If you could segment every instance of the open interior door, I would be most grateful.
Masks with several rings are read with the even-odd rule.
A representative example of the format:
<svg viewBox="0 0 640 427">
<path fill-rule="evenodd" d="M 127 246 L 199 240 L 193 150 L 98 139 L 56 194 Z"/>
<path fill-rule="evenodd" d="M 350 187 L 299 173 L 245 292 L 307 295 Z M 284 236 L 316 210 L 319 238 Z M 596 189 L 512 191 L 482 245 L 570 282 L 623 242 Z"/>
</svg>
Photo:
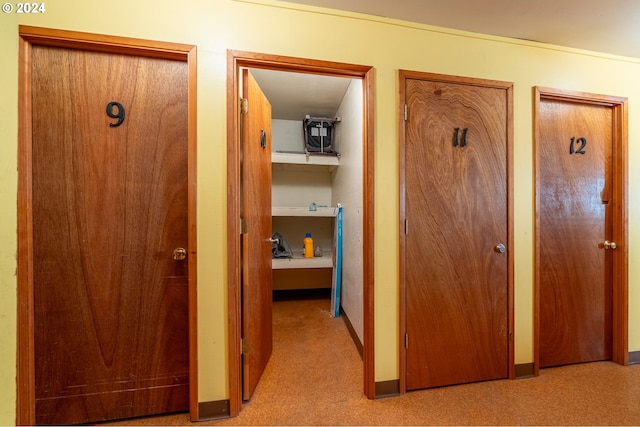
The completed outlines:
<svg viewBox="0 0 640 427">
<path fill-rule="evenodd" d="M 243 73 L 243 97 L 241 117 L 242 152 L 241 157 L 242 190 L 241 213 L 243 219 L 242 244 L 242 331 L 243 399 L 250 400 L 272 352 L 272 280 L 271 247 L 270 239 L 272 234 L 271 209 L 271 105 L 249 71 L 245 69 Z"/>
</svg>

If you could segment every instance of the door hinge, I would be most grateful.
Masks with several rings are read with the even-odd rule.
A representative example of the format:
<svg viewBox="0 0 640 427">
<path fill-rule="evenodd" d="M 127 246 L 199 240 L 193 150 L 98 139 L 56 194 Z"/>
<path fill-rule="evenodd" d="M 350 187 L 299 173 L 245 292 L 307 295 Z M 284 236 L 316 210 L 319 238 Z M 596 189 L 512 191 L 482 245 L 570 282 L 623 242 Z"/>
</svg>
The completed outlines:
<svg viewBox="0 0 640 427">
<path fill-rule="evenodd" d="M 405 341 L 404 344 L 405 348 L 408 348 L 408 334 L 405 334 L 405 338 L 404 336 L 405 340 L 403 341 Z"/>
<path fill-rule="evenodd" d="M 240 348 L 241 354 L 246 354 L 248 353 L 248 349 L 247 340 L 243 338 L 241 338 L 240 344 Z"/>
<path fill-rule="evenodd" d="M 404 121 L 407 121 L 408 119 L 408 106 L 406 103 L 404 106 Z"/>
<path fill-rule="evenodd" d="M 246 222 L 244 218 L 241 218 L 240 221 L 240 234 L 246 234 L 247 232 L 247 227 Z"/>
<path fill-rule="evenodd" d="M 240 102 L 241 112 L 241 113 L 245 114 L 248 113 L 248 99 L 246 98 L 241 98 Z"/>
<path fill-rule="evenodd" d="M 404 230 L 405 235 L 408 235 L 408 221 L 409 220 L 405 219 Z"/>
</svg>

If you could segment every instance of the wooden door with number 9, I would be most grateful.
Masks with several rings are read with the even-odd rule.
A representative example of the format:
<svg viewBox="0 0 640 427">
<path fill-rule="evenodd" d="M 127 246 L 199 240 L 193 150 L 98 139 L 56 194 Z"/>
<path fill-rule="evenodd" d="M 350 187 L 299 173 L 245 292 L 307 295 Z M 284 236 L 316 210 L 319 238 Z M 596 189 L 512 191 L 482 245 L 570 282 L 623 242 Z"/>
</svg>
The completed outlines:
<svg viewBox="0 0 640 427">
<path fill-rule="evenodd" d="M 33 253 L 36 423 L 41 424 L 75 424 L 185 410 L 189 409 L 188 263 L 185 257 L 188 245 L 187 180 L 187 63 L 178 61 L 34 45 L 31 55 L 33 178 Z"/>
</svg>

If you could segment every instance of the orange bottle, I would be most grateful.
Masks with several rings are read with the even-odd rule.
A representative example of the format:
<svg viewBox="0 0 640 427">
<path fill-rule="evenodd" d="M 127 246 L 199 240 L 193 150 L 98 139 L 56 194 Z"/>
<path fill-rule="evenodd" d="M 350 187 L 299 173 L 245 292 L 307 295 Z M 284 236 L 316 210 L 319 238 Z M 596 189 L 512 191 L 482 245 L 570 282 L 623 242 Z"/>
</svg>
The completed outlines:
<svg viewBox="0 0 640 427">
<path fill-rule="evenodd" d="M 304 239 L 304 245 L 303 254 L 304 258 L 310 258 L 314 257 L 314 252 L 313 241 L 311 235 L 311 233 L 306 233 L 306 235 Z"/>
</svg>

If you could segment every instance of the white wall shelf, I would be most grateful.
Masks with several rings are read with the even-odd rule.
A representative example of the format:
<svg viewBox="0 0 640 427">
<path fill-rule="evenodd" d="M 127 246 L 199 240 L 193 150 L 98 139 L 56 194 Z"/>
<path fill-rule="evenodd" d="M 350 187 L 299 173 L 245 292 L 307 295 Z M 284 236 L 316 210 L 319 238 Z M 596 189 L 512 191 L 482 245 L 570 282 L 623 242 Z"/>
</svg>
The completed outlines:
<svg viewBox="0 0 640 427">
<path fill-rule="evenodd" d="M 275 217 L 336 217 L 337 207 L 317 207 L 315 211 L 309 210 L 309 207 L 272 207 L 272 216 Z"/>
<path fill-rule="evenodd" d="M 329 155 L 307 154 L 302 151 L 304 146 L 302 128 L 302 122 L 289 120 L 274 120 L 272 128 L 273 133 L 271 158 L 272 162 L 272 223 L 274 232 L 278 232 L 289 244 L 293 252 L 293 258 L 272 259 L 272 268 L 274 272 L 274 289 L 328 288 L 332 285 L 332 271 L 335 267 L 333 251 L 335 236 L 335 220 L 337 213 L 334 195 L 333 176 L 339 172 L 341 160 L 339 156 Z M 306 233 L 311 233 L 314 243 L 314 249 L 320 247 L 324 253 L 322 257 L 304 258 L 302 254 L 303 239 Z M 324 207 L 316 207 L 316 210 L 308 210 L 312 202 Z"/>
<path fill-rule="evenodd" d="M 294 258 L 282 258 L 272 259 L 272 269 L 305 269 L 328 268 L 333 268 L 333 263 L 332 254 L 325 254 L 321 257 L 305 258 L 303 257 L 301 252 L 299 253 L 294 251 Z"/>
<path fill-rule="evenodd" d="M 331 171 L 335 169 L 339 164 L 339 159 L 337 156 L 321 155 L 307 155 L 303 153 L 284 153 L 272 152 L 272 163 L 275 168 L 283 168 L 297 170 L 316 170 L 321 169 Z M 304 167 L 304 169 L 300 169 L 300 165 Z"/>
</svg>

